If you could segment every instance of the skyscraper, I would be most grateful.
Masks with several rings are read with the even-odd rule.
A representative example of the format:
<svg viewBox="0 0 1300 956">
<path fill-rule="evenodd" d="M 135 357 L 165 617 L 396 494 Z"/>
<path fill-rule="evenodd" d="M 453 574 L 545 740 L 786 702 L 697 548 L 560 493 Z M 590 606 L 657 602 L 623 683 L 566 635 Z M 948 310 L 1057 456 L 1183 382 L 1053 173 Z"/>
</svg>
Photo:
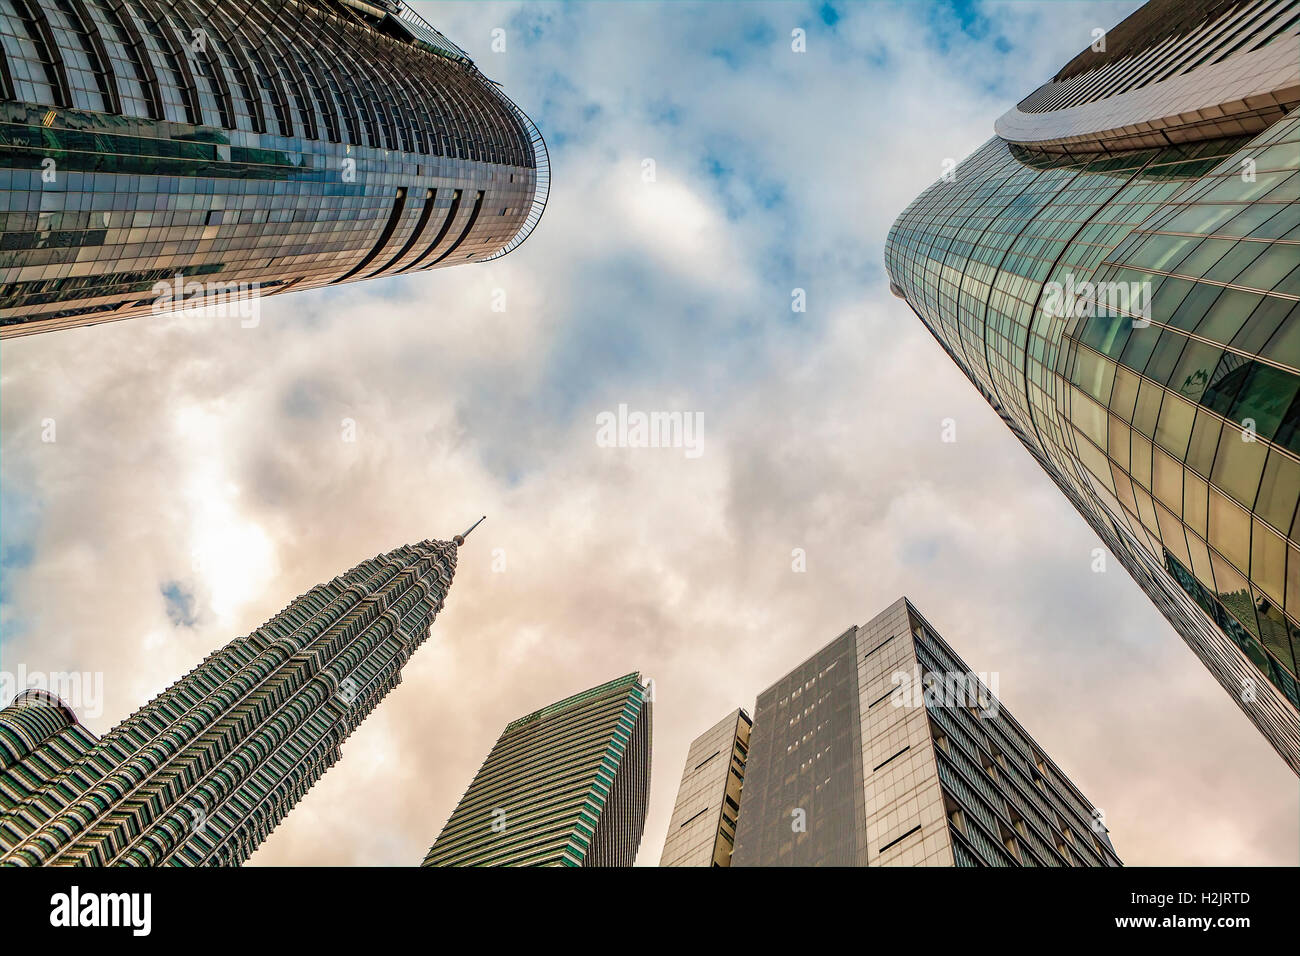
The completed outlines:
<svg viewBox="0 0 1300 956">
<path fill-rule="evenodd" d="M 730 867 L 741 800 L 752 721 L 744 709 L 736 709 L 696 739 L 690 746 L 659 866 L 685 866 Z"/>
<path fill-rule="evenodd" d="M 973 672 L 904 597 L 866 624 L 849 629 L 759 695 L 755 712 L 733 856 L 734 866 L 1120 866 L 1100 814 L 999 702 L 986 678 Z"/>
<path fill-rule="evenodd" d="M 635 672 L 572 696 L 509 722 L 423 861 L 423 866 L 631 866 L 635 861 L 647 813 L 650 778 L 652 704 L 649 684 Z"/>
<path fill-rule="evenodd" d="M 230 308 L 229 297 L 243 299 L 494 258 L 520 244 L 538 223 L 550 187 L 545 144 L 533 123 L 459 49 L 401 2 L 372 0 L 0 0 L 0 309 L 0 335 L 13 336 L 205 305 Z"/>
<path fill-rule="evenodd" d="M 378 556 L 307 592 L 258 629 L 229 643 L 100 739 L 81 726 L 71 709 L 49 694 L 28 691 L 0 712 L 0 863 L 12 865 L 235 865 L 243 863 L 305 793 L 339 757 L 342 742 L 400 680 L 402 666 L 426 637 L 451 585 L 461 534 L 449 542 L 428 540 Z"/>
<path fill-rule="evenodd" d="M 1300 256 L 1300 6 L 1295 2 L 1153 1 L 1127 19 L 997 121 L 993 138 L 914 201 L 896 221 L 887 239 L 886 262 L 893 293 L 900 295 L 1293 770 L 1300 772 L 1300 699 L 1296 679 L 1300 632 Z"/>
</svg>

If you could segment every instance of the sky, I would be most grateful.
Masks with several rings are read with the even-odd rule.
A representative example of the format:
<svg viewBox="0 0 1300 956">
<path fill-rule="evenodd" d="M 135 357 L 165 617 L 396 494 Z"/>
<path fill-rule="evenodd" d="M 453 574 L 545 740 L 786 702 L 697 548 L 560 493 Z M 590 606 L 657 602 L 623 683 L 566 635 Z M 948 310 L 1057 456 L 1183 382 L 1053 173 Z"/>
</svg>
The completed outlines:
<svg viewBox="0 0 1300 956">
<path fill-rule="evenodd" d="M 657 864 L 690 741 L 842 632 L 906 595 L 975 671 L 996 674 L 1001 701 L 1104 814 L 1126 864 L 1297 864 L 1298 781 L 1115 560 L 1094 573 L 1095 536 L 901 301 L 889 295 L 881 256 L 890 223 L 929 183 L 992 136 L 992 121 L 1139 4 L 1132 2 L 709 4 L 644 2 L 415 3 L 534 119 L 549 143 L 554 189 L 539 228 L 503 260 L 266 299 L 257 328 L 229 319 L 153 317 L 5 341 L 0 358 L 0 669 L 102 673 L 102 708 L 83 722 L 103 733 L 231 638 L 251 631 L 309 587 L 405 542 L 452 535 L 488 515 L 463 549 L 445 608 L 394 690 L 346 743 L 338 762 L 251 858 L 258 865 L 417 865 L 508 720 L 634 669 L 655 680 L 651 805 L 638 863 Z M 619 407 L 699 415 L 700 449 L 601 447 L 596 420 Z M 806 31 L 806 52 L 791 50 L 793 29 Z M 957 441 L 941 441 L 943 420 L 955 420 Z"/>
</svg>

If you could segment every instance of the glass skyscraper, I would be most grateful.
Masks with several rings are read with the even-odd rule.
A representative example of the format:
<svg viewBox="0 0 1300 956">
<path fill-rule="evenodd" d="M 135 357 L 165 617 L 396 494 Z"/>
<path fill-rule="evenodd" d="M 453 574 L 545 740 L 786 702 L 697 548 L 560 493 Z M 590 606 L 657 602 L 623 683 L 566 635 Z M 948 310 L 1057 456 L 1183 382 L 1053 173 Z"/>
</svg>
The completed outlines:
<svg viewBox="0 0 1300 956">
<path fill-rule="evenodd" d="M 12 336 L 167 311 L 233 296 L 260 296 L 495 258 L 520 244 L 538 223 L 550 188 L 546 145 L 532 122 L 459 49 L 400 2 L 374 0 L 0 0 L 0 336 Z"/>
<path fill-rule="evenodd" d="M 730 867 L 744 779 L 752 721 L 743 708 L 729 714 L 693 742 L 689 749 L 659 865 L 665 867 L 699 866 L 710 867 Z"/>
<path fill-rule="evenodd" d="M 886 264 L 894 293 L 900 295 L 1289 765 L 1300 773 L 1300 716 L 1296 674 L 1300 635 L 1300 158 L 1300 7 L 1295 0 L 1180 3 L 1157 0 L 1144 6 L 996 122 L 994 137 L 908 206 L 887 236 Z"/>
<path fill-rule="evenodd" d="M 378 556 L 305 593 L 256 631 L 230 642 L 100 739 L 80 725 L 73 710 L 51 695 L 28 690 L 0 712 L 0 865 L 235 865 L 243 863 L 305 793 L 339 757 L 342 743 L 400 679 L 402 667 L 425 638 L 451 584 L 461 535 L 449 542 L 428 540 Z"/>
<path fill-rule="evenodd" d="M 863 626 L 852 627 L 757 696 L 732 866 L 1120 866 L 1102 816 L 999 702 L 986 680 L 973 672 L 904 597 Z"/>
<path fill-rule="evenodd" d="M 648 808 L 652 730 L 652 702 L 649 684 L 636 672 L 582 692 L 509 722 L 423 861 L 423 866 L 559 866 L 628 867 L 635 862 Z"/>
</svg>

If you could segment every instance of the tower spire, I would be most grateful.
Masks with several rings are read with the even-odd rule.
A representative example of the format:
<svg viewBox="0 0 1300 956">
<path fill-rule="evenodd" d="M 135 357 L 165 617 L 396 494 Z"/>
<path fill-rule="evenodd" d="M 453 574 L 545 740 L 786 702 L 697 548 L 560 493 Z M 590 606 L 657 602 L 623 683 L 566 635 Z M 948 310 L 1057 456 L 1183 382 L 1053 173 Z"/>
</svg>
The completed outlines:
<svg viewBox="0 0 1300 956">
<path fill-rule="evenodd" d="M 458 547 L 462 546 L 465 540 L 474 529 L 487 517 L 485 515 L 480 518 L 464 532 L 453 537 L 453 543 Z"/>
</svg>

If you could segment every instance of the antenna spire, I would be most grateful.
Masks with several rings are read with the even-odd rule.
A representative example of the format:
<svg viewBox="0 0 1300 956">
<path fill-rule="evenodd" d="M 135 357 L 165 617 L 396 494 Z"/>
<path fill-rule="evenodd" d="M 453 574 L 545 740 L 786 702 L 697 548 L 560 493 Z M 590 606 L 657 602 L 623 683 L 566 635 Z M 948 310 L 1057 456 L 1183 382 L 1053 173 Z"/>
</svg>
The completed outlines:
<svg viewBox="0 0 1300 956">
<path fill-rule="evenodd" d="M 462 546 L 465 540 L 474 529 L 486 519 L 485 515 L 480 518 L 464 532 L 453 537 L 453 543 L 458 547 Z"/>
</svg>

